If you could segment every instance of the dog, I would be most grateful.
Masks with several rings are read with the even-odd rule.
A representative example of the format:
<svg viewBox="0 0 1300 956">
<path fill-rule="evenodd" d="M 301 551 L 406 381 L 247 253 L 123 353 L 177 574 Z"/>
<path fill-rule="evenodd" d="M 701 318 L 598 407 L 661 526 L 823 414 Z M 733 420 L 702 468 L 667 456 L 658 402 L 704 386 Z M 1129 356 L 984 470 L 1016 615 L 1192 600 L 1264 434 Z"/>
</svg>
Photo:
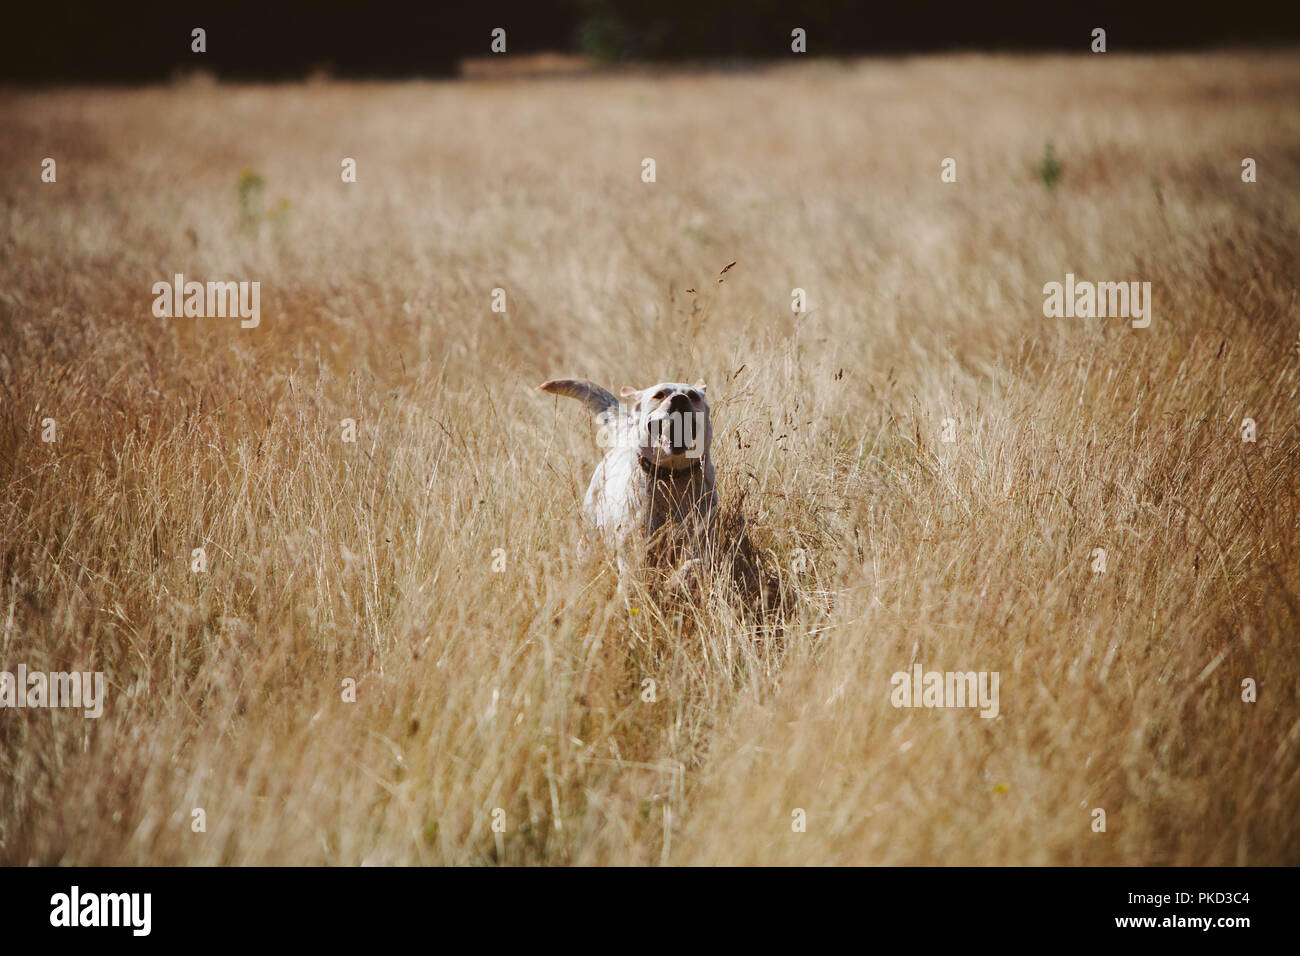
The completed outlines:
<svg viewBox="0 0 1300 956">
<path fill-rule="evenodd" d="M 628 575 L 645 566 L 676 569 L 676 580 L 684 586 L 712 567 L 714 532 L 718 502 L 712 453 L 712 422 L 703 379 L 692 385 L 668 381 L 642 389 L 622 388 L 622 402 L 606 389 L 587 380 L 557 379 L 538 385 L 539 390 L 580 400 L 600 425 L 597 444 L 609 448 L 595 470 L 584 499 L 583 513 L 595 538 L 616 556 L 621 589 Z"/>
</svg>

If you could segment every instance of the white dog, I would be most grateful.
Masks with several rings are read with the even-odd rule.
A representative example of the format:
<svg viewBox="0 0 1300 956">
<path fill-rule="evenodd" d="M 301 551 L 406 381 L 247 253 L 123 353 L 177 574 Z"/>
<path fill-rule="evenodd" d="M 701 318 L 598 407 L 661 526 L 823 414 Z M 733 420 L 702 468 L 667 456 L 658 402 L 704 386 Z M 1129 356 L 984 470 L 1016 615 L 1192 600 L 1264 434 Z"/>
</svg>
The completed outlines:
<svg viewBox="0 0 1300 956">
<path fill-rule="evenodd" d="M 620 403 L 609 391 L 587 380 L 559 379 L 541 384 L 540 390 L 581 400 L 601 425 L 598 443 L 609 449 L 594 472 L 584 502 L 584 514 L 599 539 L 616 554 L 621 581 L 632 568 L 644 563 L 678 569 L 679 579 L 711 565 L 717 493 L 711 456 L 712 426 L 703 380 L 692 386 L 668 381 L 645 389 L 622 388 L 620 395 L 631 404 Z"/>
</svg>

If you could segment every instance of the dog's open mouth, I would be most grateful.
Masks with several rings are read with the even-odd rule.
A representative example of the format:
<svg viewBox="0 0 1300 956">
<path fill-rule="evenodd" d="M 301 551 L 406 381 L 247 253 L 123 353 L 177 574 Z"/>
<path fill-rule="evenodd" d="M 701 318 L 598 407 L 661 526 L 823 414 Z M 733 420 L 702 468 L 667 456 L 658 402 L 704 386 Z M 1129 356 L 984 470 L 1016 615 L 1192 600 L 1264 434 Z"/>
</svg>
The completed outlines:
<svg viewBox="0 0 1300 956">
<path fill-rule="evenodd" d="M 684 456 L 694 459 L 701 457 L 703 450 L 703 417 L 701 413 L 671 411 L 664 416 L 648 423 L 649 448 L 659 460 Z"/>
</svg>

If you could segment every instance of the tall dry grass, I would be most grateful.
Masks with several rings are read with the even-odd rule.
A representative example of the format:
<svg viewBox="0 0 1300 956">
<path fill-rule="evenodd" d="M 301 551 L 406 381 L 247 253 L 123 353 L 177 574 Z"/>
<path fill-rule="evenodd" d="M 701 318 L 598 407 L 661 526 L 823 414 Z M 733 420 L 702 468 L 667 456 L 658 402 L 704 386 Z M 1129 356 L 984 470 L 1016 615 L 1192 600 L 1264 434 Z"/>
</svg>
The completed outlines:
<svg viewBox="0 0 1300 956">
<path fill-rule="evenodd" d="M 735 75 L 612 76 L 548 81 L 6 92 L 0 102 L 4 253 L 0 260 L 0 669 L 104 670 L 111 688 L 101 720 L 62 710 L 0 710 L 0 861 L 11 864 L 497 863 L 1013 863 L 1300 863 L 1300 544 L 1296 265 L 1300 260 L 1300 60 L 1293 55 L 1109 56 L 1086 58 L 943 58 L 808 66 Z M 644 591 L 625 604 L 606 565 L 576 559 L 577 506 L 598 453 L 584 414 L 531 388 L 559 374 L 625 385 L 702 375 L 709 381 L 728 546 L 750 542 L 737 573 L 686 608 Z M 916 661 L 928 669 L 1000 671 L 1000 715 L 892 708 L 890 676 Z M 1152 282 L 1155 317 L 1145 331 L 1120 320 L 1044 319 L 1041 288 L 1064 277 Z M 263 323 L 151 317 L 151 284 L 173 276 L 261 281 Z M 237 181 L 245 167 L 265 179 L 255 227 L 241 230 Z M 1034 174 L 1050 138 L 1064 173 L 1050 193 Z M 43 156 L 58 159 L 58 184 L 38 182 Z M 358 159 L 359 183 L 340 182 L 342 157 Z M 1259 183 L 1239 181 L 1243 156 L 1258 160 Z M 791 313 L 791 288 L 808 290 L 810 312 Z M 507 289 L 508 314 L 489 311 L 494 286 Z M 957 159 L 958 183 L 940 183 L 942 158 Z M 644 156 L 657 159 L 658 183 L 639 181 Z M 358 443 L 341 442 L 342 418 L 358 421 Z M 189 571 L 195 547 L 209 554 L 207 573 Z M 1258 442 L 1240 440 L 1242 418 L 1258 422 Z M 42 419 L 56 419 L 58 442 L 40 441 Z M 956 442 L 940 441 L 942 419 L 956 419 Z"/>
</svg>

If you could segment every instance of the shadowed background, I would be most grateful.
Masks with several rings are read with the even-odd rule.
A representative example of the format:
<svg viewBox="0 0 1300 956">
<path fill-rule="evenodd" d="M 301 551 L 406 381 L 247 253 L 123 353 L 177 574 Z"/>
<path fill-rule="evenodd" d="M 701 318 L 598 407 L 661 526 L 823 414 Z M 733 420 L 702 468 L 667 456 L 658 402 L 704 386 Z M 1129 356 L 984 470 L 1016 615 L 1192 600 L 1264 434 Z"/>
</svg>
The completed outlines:
<svg viewBox="0 0 1300 956">
<path fill-rule="evenodd" d="M 1029 0 L 979 4 L 958 0 L 876 3 L 836 0 L 722 2 L 717 0 L 519 0 L 464 4 L 417 3 L 403 0 L 241 0 L 178 3 L 173 0 L 130 0 L 112 4 L 91 0 L 14 4 L 0 39 L 0 79 L 32 83 L 70 80 L 132 82 L 166 79 L 175 72 L 201 68 L 225 78 L 282 79 L 323 72 L 346 77 L 446 76 L 454 74 L 461 59 L 488 54 L 491 30 L 506 28 L 511 55 L 552 51 L 582 55 L 603 63 L 626 60 L 719 62 L 791 57 L 791 29 L 806 29 L 810 56 L 950 51 L 1088 51 L 1093 28 L 1105 27 L 1111 51 L 1165 50 L 1228 45 L 1277 45 L 1300 40 L 1300 8 L 1293 4 L 1240 5 L 1168 1 L 1060 4 Z M 207 31 L 207 52 L 196 56 L 189 47 L 192 28 Z"/>
</svg>

